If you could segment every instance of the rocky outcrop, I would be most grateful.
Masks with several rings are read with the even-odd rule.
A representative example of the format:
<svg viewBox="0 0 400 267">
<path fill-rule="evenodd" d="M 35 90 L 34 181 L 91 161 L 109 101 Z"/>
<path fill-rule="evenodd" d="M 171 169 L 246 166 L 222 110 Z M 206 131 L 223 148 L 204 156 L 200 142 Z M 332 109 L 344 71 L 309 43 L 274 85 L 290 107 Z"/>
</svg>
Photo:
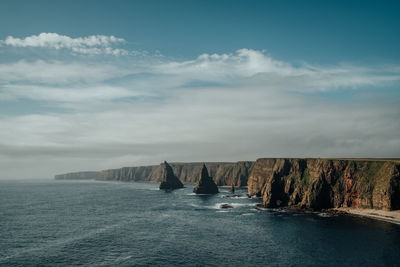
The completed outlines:
<svg viewBox="0 0 400 267">
<path fill-rule="evenodd" d="M 219 192 L 217 186 L 213 180 L 208 174 L 207 168 L 206 167 L 204 163 L 203 165 L 200 177 L 195 186 L 193 192 L 197 194 L 216 194 Z"/>
<path fill-rule="evenodd" d="M 229 209 L 233 208 L 233 206 L 227 203 L 224 203 L 219 206 L 221 210 L 222 209 Z"/>
<path fill-rule="evenodd" d="M 393 160 L 375 160 L 321 159 L 258 159 L 253 166 L 248 182 L 248 194 L 252 196 L 260 196 L 263 200 L 263 207 L 293 207 L 317 209 L 345 207 L 371 208 L 389 210 L 400 209 L 400 162 Z"/>
<path fill-rule="evenodd" d="M 216 184 L 220 186 L 225 185 L 234 185 L 237 187 L 247 186 L 247 180 L 254 162 L 246 161 L 240 161 L 242 162 L 230 163 L 215 163 L 211 162 L 206 164 L 209 174 L 213 177 Z M 117 169 L 113 169 L 101 171 L 99 179 L 102 180 L 125 181 L 145 181 L 160 182 L 162 177 L 162 166 L 158 165 L 154 165 L 152 166 L 128 167 Z M 201 173 L 203 163 L 170 163 L 171 168 L 180 181 L 188 184 L 196 182 Z"/>
<path fill-rule="evenodd" d="M 57 180 L 82 180 L 99 179 L 100 175 L 100 172 L 92 171 L 87 171 L 83 172 L 76 172 L 63 174 L 55 175 L 54 179 L 55 178 Z"/>
<path fill-rule="evenodd" d="M 258 159 L 255 163 L 247 161 L 234 163 L 206 163 L 210 176 L 214 177 L 215 183 L 220 186 L 224 185 L 240 187 L 248 185 L 248 195 L 253 196 L 259 196 L 263 198 L 263 206 L 268 207 L 294 207 L 318 209 L 339 207 L 355 207 L 391 210 L 400 209 L 400 160 L 370 159 L 297 159 L 271 158 L 267 159 Z M 128 167 L 98 172 L 79 172 L 60 175 L 56 175 L 55 179 L 93 179 L 123 181 L 147 181 L 160 182 L 162 178 L 163 167 L 159 165 L 152 166 Z M 171 163 L 170 166 L 178 179 L 184 183 L 195 183 L 201 174 L 203 163 Z"/>
<path fill-rule="evenodd" d="M 166 161 L 164 161 L 163 168 L 162 180 L 159 187 L 160 189 L 164 189 L 171 190 L 176 189 L 183 188 L 183 185 L 181 181 L 175 176 L 171 167 Z"/>
</svg>

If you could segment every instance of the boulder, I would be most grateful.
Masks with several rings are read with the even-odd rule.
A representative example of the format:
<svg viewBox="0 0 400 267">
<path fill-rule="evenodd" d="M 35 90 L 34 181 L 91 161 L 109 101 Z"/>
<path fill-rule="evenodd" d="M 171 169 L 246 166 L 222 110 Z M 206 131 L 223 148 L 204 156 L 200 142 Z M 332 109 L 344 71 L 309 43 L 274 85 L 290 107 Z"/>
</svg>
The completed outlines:
<svg viewBox="0 0 400 267">
<path fill-rule="evenodd" d="M 223 204 L 221 204 L 220 207 L 222 209 L 226 209 L 233 208 L 233 206 L 229 204 L 225 203 Z"/>
<path fill-rule="evenodd" d="M 184 187 L 181 181 L 175 176 L 171 167 L 166 161 L 164 161 L 163 168 L 162 180 L 160 184 L 160 189 L 165 189 L 170 190 L 182 188 Z"/>
<path fill-rule="evenodd" d="M 217 186 L 213 180 L 208 174 L 207 168 L 206 167 L 204 163 L 203 165 L 200 178 L 196 184 L 195 188 L 194 188 L 193 192 L 197 194 L 215 194 L 219 193 L 218 187 Z"/>
</svg>

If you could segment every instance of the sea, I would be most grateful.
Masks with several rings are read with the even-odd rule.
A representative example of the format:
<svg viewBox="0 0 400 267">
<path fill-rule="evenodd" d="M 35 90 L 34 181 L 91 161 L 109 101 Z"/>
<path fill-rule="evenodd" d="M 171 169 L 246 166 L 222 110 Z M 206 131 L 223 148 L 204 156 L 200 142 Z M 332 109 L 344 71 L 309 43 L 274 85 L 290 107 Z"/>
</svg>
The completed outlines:
<svg viewBox="0 0 400 267">
<path fill-rule="evenodd" d="M 234 197 L 227 189 L 221 189 L 218 195 L 196 195 L 192 193 L 193 186 L 189 185 L 182 189 L 169 192 L 159 190 L 156 183 L 135 183 L 88 181 L 26 180 L 8 181 L 4 180 L 0 182 L 0 266 L 400 266 L 400 225 L 386 222 L 346 215 L 333 215 L 328 213 L 287 211 L 275 209 L 256 209 L 260 199 L 247 198 L 245 190 L 237 190 Z M 221 204 L 229 204 L 232 208 L 222 209 Z"/>
</svg>

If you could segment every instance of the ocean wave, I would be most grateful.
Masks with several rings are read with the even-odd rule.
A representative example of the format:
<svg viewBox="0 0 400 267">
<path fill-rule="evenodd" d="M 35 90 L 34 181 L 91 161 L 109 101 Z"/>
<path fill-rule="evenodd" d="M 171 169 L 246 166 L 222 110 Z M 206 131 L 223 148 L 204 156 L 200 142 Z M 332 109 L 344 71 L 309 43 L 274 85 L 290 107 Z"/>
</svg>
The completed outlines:
<svg viewBox="0 0 400 267">
<path fill-rule="evenodd" d="M 246 199 L 249 198 L 245 195 L 232 195 L 234 196 L 230 195 L 221 195 L 220 198 L 224 198 L 239 199 Z"/>
<path fill-rule="evenodd" d="M 322 213 L 324 212 L 316 214 L 320 217 L 334 217 L 334 214 L 328 213 Z"/>
<path fill-rule="evenodd" d="M 3 262 L 13 258 L 19 257 L 25 254 L 36 253 L 40 251 L 47 250 L 51 249 L 51 248 L 64 246 L 78 241 L 90 238 L 93 236 L 103 233 L 116 228 L 121 227 L 123 223 L 117 223 L 119 224 L 108 225 L 104 227 L 95 229 L 87 232 L 86 234 L 82 234 L 56 239 L 58 240 L 51 241 L 42 245 L 38 246 L 21 248 L 22 249 L 16 249 L 15 253 L 4 257 L 0 258 L 0 264 Z"/>
</svg>

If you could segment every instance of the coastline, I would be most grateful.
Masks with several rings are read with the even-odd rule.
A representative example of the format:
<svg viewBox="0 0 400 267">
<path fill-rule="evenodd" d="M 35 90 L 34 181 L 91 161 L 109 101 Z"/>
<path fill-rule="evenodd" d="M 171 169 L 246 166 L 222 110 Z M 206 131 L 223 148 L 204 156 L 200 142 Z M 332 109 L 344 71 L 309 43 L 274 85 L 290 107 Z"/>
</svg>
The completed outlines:
<svg viewBox="0 0 400 267">
<path fill-rule="evenodd" d="M 352 208 L 347 208 L 341 207 L 343 208 L 333 208 L 332 211 L 340 213 L 344 213 L 352 215 L 370 218 L 380 220 L 397 224 L 400 224 L 400 210 L 389 211 L 372 209 Z"/>
</svg>

